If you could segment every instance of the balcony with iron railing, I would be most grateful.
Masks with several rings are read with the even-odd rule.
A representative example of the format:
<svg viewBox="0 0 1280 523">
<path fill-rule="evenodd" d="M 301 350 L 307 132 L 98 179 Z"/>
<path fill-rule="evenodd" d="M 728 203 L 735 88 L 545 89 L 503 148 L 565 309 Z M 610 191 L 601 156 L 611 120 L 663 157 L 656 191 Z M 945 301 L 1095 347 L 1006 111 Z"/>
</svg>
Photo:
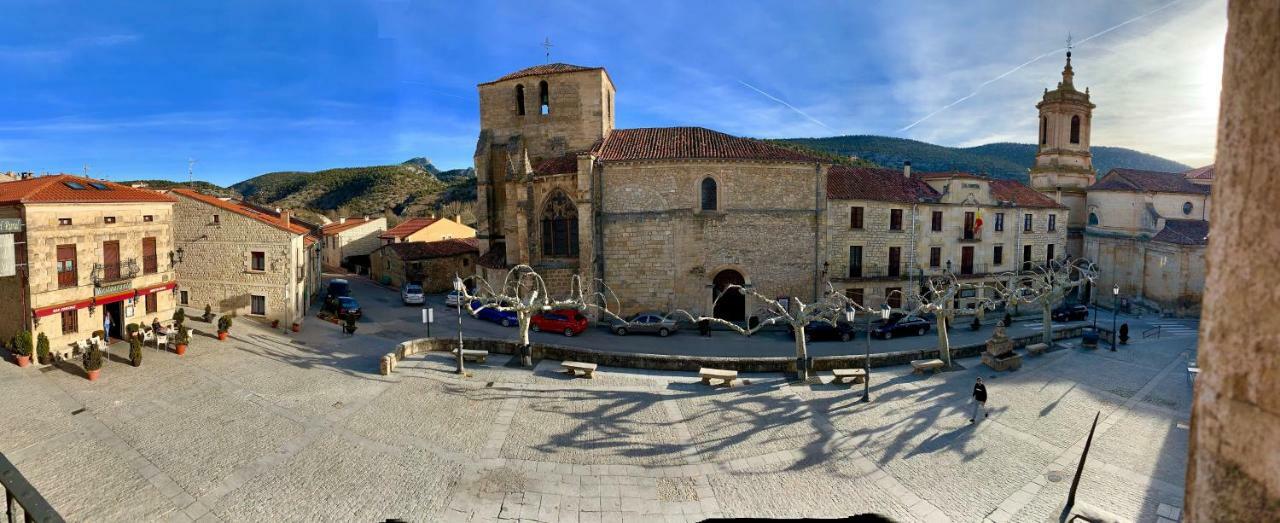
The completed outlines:
<svg viewBox="0 0 1280 523">
<path fill-rule="evenodd" d="M 118 263 L 108 264 L 95 264 L 92 273 L 92 278 L 95 285 L 100 287 L 122 282 L 126 282 L 138 276 L 139 268 L 135 260 L 129 259 Z"/>
<path fill-rule="evenodd" d="M 874 266 L 866 265 L 856 266 L 851 266 L 843 278 L 838 278 L 835 280 L 844 281 L 866 280 L 883 279 L 895 279 L 904 278 L 906 275 L 904 264 L 900 263 L 896 265 L 878 265 Z"/>
<path fill-rule="evenodd" d="M 999 267 L 995 266 L 991 266 L 986 263 L 957 264 L 953 263 L 944 263 L 939 267 L 925 266 L 915 266 L 914 269 L 924 276 L 937 276 L 942 275 L 949 271 L 958 277 L 982 276 L 990 274 L 993 272 L 999 272 Z"/>
</svg>

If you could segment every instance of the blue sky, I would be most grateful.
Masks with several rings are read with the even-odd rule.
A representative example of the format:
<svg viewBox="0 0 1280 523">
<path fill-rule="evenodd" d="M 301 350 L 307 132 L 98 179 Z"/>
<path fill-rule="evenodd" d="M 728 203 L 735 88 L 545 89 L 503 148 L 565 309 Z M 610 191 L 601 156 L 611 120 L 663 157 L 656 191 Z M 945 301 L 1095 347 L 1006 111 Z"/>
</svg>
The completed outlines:
<svg viewBox="0 0 1280 523">
<path fill-rule="evenodd" d="M 954 145 L 1034 140 L 1038 96 L 1060 79 L 1063 43 L 1069 31 L 1079 41 L 1114 27 L 1075 48 L 1076 86 L 1091 88 L 1096 108 L 1093 144 L 1132 147 L 1197 166 L 1213 161 L 1226 0 L 1043 1 L 939 2 L 888 1 L 810 2 L 481 2 L 335 1 L 95 2 L 0 0 L 0 170 L 81 172 L 88 163 L 91 175 L 114 179 L 185 178 L 188 158 L 196 158 L 196 177 L 225 185 L 265 172 L 393 163 L 425 155 L 442 168 L 468 167 L 478 132 L 476 84 L 545 60 L 541 41 L 552 39 L 552 60 L 608 68 L 617 88 L 618 127 L 697 125 L 746 136 L 779 137 L 880 134 Z M 913 123 L 971 93 L 965 100 L 905 130 Z M 1002 77 L 1008 71 L 1043 53 L 1052 54 Z"/>
</svg>

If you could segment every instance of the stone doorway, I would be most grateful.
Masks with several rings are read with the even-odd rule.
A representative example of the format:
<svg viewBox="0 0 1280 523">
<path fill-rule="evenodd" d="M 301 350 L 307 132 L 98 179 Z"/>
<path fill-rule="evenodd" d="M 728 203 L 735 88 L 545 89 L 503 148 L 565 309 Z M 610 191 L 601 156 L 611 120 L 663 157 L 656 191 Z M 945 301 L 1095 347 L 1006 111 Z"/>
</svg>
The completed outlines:
<svg viewBox="0 0 1280 523">
<path fill-rule="evenodd" d="M 736 322 L 745 320 L 745 295 L 735 289 L 733 292 L 725 293 L 725 289 L 732 285 L 745 285 L 745 277 L 736 270 L 727 269 L 717 273 L 713 279 L 712 292 L 712 298 L 714 305 L 713 317 Z"/>
</svg>

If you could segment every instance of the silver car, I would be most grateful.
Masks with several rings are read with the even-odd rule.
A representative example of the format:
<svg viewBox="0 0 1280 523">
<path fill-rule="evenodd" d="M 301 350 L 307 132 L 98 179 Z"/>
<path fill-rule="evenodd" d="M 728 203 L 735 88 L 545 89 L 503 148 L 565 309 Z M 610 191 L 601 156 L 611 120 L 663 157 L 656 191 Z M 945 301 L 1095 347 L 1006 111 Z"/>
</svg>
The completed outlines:
<svg viewBox="0 0 1280 523">
<path fill-rule="evenodd" d="M 415 283 L 406 283 L 402 289 L 402 302 L 406 305 L 416 304 L 420 305 L 424 303 L 425 299 L 423 288 L 419 285 Z"/>
<path fill-rule="evenodd" d="M 676 332 L 678 329 L 676 321 L 659 312 L 653 311 L 637 313 L 626 320 L 613 320 L 610 327 L 612 332 L 618 335 L 626 335 L 630 333 L 655 333 L 660 336 L 664 337 Z"/>
</svg>

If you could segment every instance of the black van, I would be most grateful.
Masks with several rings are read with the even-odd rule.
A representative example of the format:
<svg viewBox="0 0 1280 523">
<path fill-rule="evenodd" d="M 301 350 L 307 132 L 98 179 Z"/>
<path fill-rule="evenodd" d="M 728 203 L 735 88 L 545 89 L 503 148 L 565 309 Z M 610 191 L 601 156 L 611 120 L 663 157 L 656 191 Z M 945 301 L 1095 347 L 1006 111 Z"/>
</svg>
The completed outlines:
<svg viewBox="0 0 1280 523">
<path fill-rule="evenodd" d="M 349 282 L 344 279 L 333 279 L 328 282 L 326 294 L 326 299 L 333 298 L 345 297 L 350 295 L 350 291 Z"/>
</svg>

